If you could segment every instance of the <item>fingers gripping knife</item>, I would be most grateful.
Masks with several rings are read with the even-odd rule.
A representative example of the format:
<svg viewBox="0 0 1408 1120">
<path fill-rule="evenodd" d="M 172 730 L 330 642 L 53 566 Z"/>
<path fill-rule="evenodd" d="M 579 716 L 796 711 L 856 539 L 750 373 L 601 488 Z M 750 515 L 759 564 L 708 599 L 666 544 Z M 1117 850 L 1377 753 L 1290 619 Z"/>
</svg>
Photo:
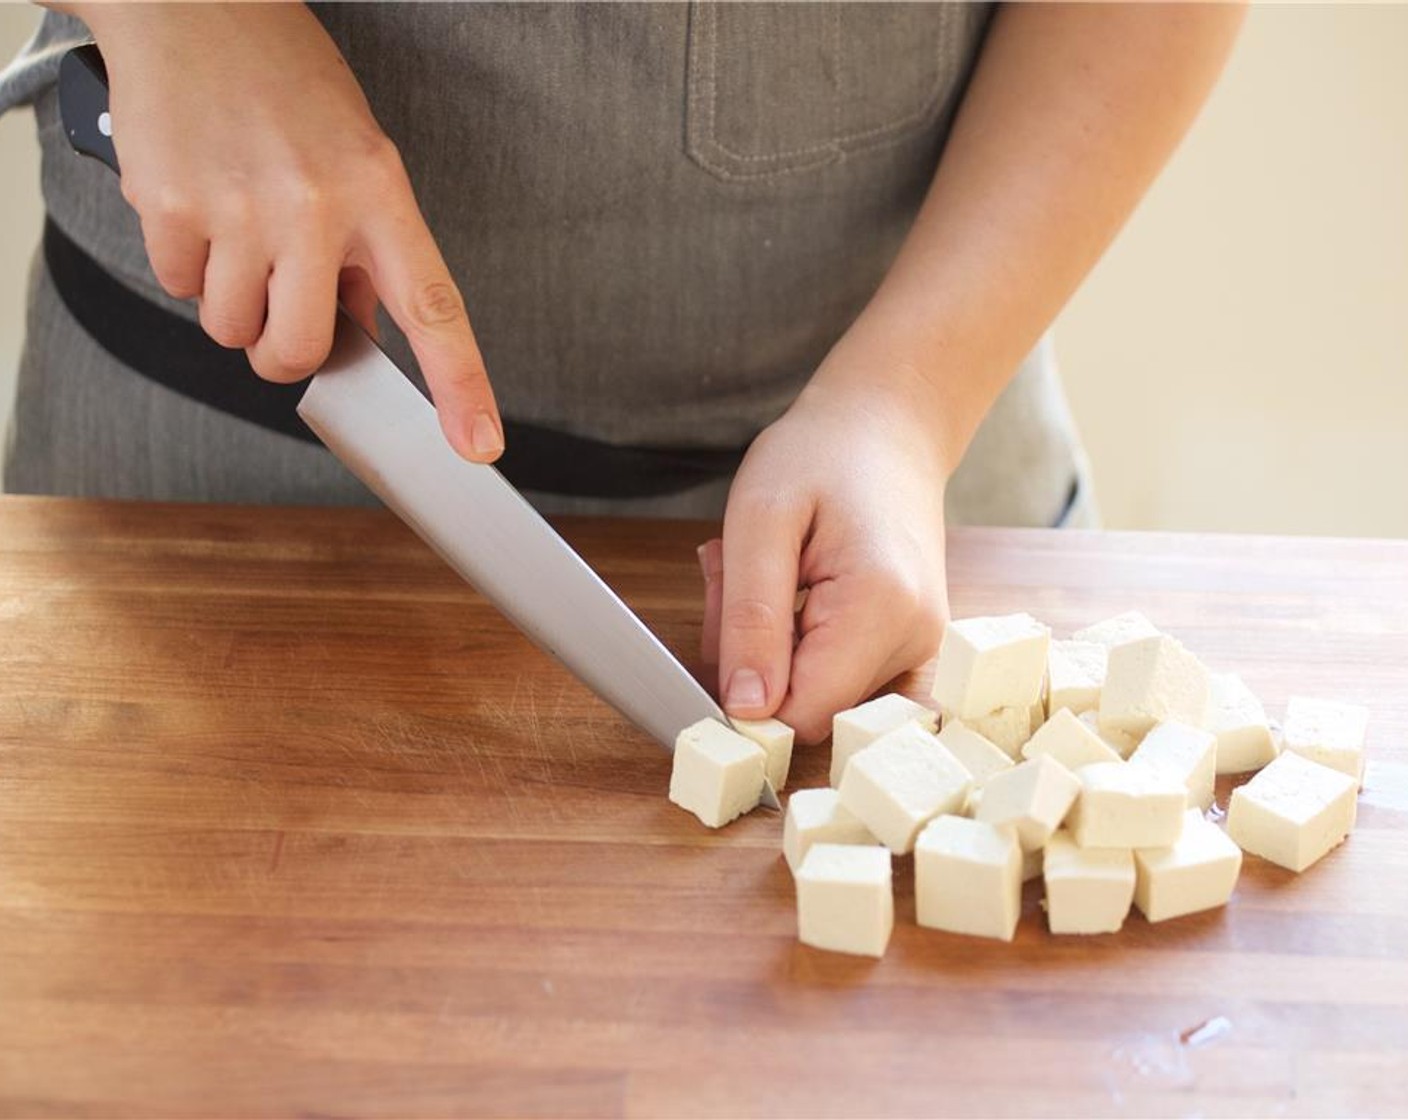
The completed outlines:
<svg viewBox="0 0 1408 1120">
<path fill-rule="evenodd" d="M 680 729 L 707 716 L 727 722 L 721 709 L 648 628 L 493 467 L 463 461 L 445 441 L 432 406 L 358 325 L 339 309 L 331 354 L 320 371 L 312 377 L 297 412 L 323 443 L 431 547 L 532 640 L 640 728 L 670 750 Z M 62 59 L 59 84 L 61 117 L 73 148 L 117 170 L 105 68 L 96 47 L 79 47 Z M 776 791 L 766 785 L 761 803 L 777 809 Z"/>
</svg>

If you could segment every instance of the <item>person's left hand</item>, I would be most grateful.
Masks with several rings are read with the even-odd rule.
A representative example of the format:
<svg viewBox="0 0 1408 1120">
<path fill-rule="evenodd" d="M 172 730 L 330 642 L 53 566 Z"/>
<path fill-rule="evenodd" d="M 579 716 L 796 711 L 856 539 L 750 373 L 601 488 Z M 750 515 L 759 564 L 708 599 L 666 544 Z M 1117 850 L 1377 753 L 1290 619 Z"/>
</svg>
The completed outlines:
<svg viewBox="0 0 1408 1120">
<path fill-rule="evenodd" d="M 721 704 L 732 717 L 756 719 L 774 715 L 796 729 L 799 742 L 818 743 L 830 733 L 833 713 L 855 704 L 900 673 L 919 666 L 936 652 L 947 616 L 943 500 L 948 467 L 939 423 L 929 414 L 933 403 L 917 373 L 902 374 L 879 385 L 860 376 L 838 375 L 824 367 L 786 414 L 757 437 L 740 467 L 729 494 L 722 537 L 699 549 L 707 589 L 703 642 L 706 663 L 718 660 Z M 798 589 L 807 590 L 800 614 L 793 615 Z"/>
</svg>

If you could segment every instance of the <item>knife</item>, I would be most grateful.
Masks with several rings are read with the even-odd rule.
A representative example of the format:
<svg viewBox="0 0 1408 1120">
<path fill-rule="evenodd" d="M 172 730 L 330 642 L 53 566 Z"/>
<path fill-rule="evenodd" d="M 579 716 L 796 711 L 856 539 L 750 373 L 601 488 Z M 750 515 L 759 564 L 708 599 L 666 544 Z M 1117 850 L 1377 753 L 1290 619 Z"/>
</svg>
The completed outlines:
<svg viewBox="0 0 1408 1120">
<path fill-rule="evenodd" d="M 436 552 L 538 646 L 585 683 L 592 691 L 670 751 L 680 730 L 704 717 L 730 723 L 720 707 L 649 629 L 494 467 L 461 460 L 443 436 L 432 405 L 354 320 L 339 307 L 330 357 L 310 381 L 296 411 L 328 449 Z M 71 49 L 60 63 L 59 97 L 62 122 L 73 149 L 119 171 L 112 133 L 105 64 L 95 45 Z M 780 808 L 774 788 L 765 782 L 760 804 Z"/>
</svg>

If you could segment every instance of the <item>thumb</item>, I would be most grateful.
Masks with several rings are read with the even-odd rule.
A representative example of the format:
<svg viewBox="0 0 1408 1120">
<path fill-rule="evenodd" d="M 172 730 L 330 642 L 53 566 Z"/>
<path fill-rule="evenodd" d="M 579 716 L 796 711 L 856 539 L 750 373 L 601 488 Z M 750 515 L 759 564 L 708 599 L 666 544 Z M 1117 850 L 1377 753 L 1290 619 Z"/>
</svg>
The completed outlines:
<svg viewBox="0 0 1408 1120">
<path fill-rule="evenodd" d="M 721 701 L 728 714 L 741 718 L 766 718 L 779 708 L 787 691 L 793 643 L 794 612 L 800 552 L 811 511 L 781 508 L 774 493 L 759 494 L 745 486 L 731 493 L 725 515 L 723 534 L 723 580 L 719 640 Z"/>
</svg>

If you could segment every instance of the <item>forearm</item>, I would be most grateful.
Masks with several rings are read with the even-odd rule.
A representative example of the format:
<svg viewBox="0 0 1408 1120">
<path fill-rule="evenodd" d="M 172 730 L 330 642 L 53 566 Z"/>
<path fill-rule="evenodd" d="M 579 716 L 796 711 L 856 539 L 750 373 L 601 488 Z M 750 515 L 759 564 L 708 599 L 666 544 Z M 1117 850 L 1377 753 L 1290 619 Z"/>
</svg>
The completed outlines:
<svg viewBox="0 0 1408 1120">
<path fill-rule="evenodd" d="M 951 470 L 1013 372 L 1112 240 L 1192 122 L 1225 62 L 1242 17 L 1241 7 L 1194 5 L 1084 5 L 1005 4 L 997 14 L 925 203 L 883 285 L 819 372 L 818 381 L 877 374 L 932 414 Z"/>
</svg>

